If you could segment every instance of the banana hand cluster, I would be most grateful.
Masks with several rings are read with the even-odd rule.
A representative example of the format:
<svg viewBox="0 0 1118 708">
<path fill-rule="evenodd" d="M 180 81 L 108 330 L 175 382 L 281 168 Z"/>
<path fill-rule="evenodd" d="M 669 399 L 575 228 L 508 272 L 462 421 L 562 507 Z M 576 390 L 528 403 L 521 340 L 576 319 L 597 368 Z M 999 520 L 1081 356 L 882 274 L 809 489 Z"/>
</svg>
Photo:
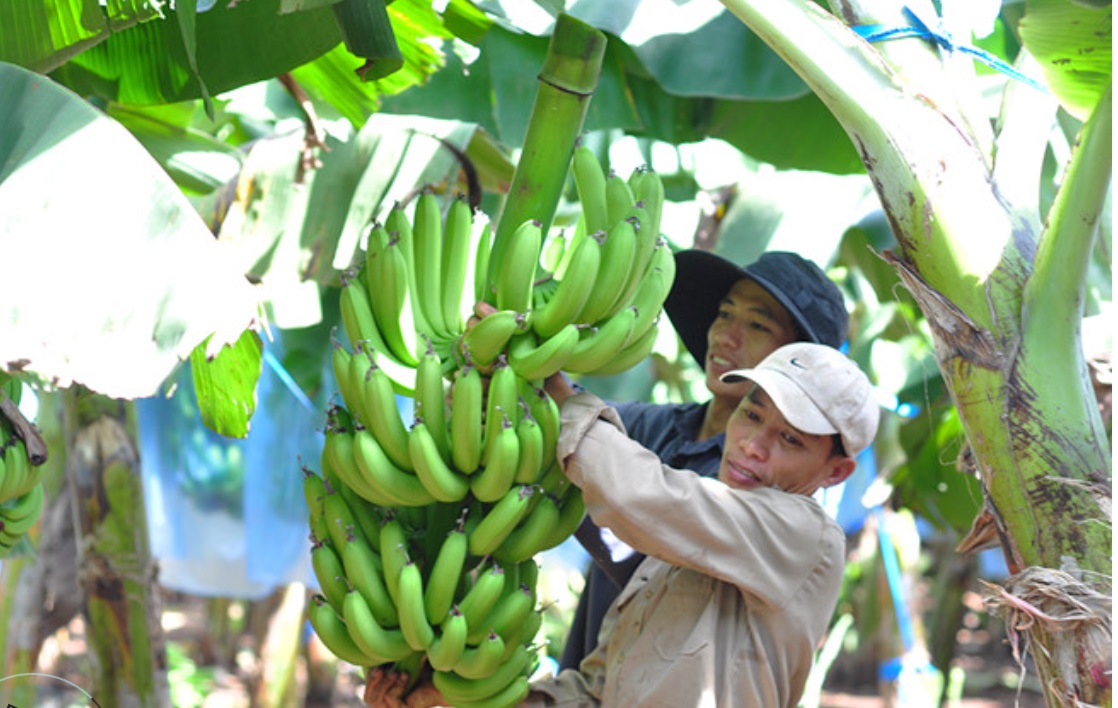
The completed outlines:
<svg viewBox="0 0 1118 708">
<path fill-rule="evenodd" d="M 310 509 L 312 567 L 320 588 L 308 616 L 321 641 L 341 659 L 363 667 L 390 665 L 399 670 L 421 670 L 426 663 L 432 679 L 454 706 L 514 705 L 528 693 L 528 677 L 539 662 L 533 646 L 542 622 L 542 610 L 536 606 L 537 552 L 557 544 L 571 534 L 584 515 L 581 494 L 554 465 L 529 484 L 512 483 L 495 503 L 485 503 L 468 494 L 458 502 L 433 501 L 425 505 L 389 506 L 364 498 L 362 483 L 352 484 L 335 459 L 356 449 L 352 442 L 337 443 L 352 434 L 352 420 L 343 409 L 332 409 L 322 459 L 323 475 L 305 469 L 303 492 Z"/>
<path fill-rule="evenodd" d="M 0 558 L 6 558 L 15 546 L 38 521 L 44 505 L 44 490 L 38 470 L 31 462 L 26 446 L 6 417 L 0 414 Z M 0 389 L 13 403 L 18 404 L 21 388 L 20 382 L 14 378 L 0 383 Z"/>
<path fill-rule="evenodd" d="M 659 175 L 647 169 L 636 169 L 627 180 L 615 173 L 605 173 L 591 149 L 581 144 L 574 151 L 571 172 L 583 211 L 574 234 L 569 240 L 560 235 L 542 235 L 538 222 L 525 222 L 514 235 L 498 273 L 489 279 L 492 300 L 500 310 L 521 314 L 527 326 L 507 334 L 471 333 L 465 349 L 479 353 L 481 364 L 494 357 L 493 349 L 507 351 L 508 361 L 517 374 L 528 380 L 542 379 L 558 371 L 595 376 L 610 375 L 627 370 L 648 356 L 655 345 L 658 319 L 676 273 L 673 253 L 659 232 L 665 190 Z M 544 271 L 540 263 L 541 250 L 547 261 L 556 263 L 553 273 Z"/>
</svg>

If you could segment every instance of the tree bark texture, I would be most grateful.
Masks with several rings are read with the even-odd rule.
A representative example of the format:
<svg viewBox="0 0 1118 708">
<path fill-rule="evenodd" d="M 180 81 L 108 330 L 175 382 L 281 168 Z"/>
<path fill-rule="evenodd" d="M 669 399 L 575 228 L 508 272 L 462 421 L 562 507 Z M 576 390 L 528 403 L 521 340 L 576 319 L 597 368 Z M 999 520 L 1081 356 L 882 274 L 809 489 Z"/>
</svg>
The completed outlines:
<svg viewBox="0 0 1118 708">
<path fill-rule="evenodd" d="M 143 491 L 134 408 L 130 402 L 105 398 L 74 386 L 65 393 L 64 417 L 68 454 L 67 477 L 74 496 L 75 529 L 78 541 L 79 580 L 83 593 L 87 640 L 95 666 L 91 691 L 100 704 L 131 708 L 167 708 L 171 706 L 156 567 L 151 555 Z"/>
</svg>

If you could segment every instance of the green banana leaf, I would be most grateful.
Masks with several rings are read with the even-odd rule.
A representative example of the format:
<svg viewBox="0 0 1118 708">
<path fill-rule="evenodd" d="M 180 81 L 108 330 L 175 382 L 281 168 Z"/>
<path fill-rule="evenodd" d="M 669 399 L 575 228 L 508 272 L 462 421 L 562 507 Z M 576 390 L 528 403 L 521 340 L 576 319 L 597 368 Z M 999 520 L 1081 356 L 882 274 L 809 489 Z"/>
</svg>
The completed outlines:
<svg viewBox="0 0 1118 708">
<path fill-rule="evenodd" d="M 42 73 L 48 72 L 108 37 L 111 31 L 119 31 L 135 23 L 158 17 L 161 3 L 144 0 L 110 0 L 106 3 L 100 3 L 96 0 L 10 0 L 0 4 L 0 61 L 17 64 Z"/>
<path fill-rule="evenodd" d="M 1038 61 L 1049 89 L 1057 96 L 1065 109 L 1081 121 L 1087 119 L 1112 81 L 1112 4 L 1108 2 L 1097 5 L 1069 0 L 1028 0 L 1026 12 L 1020 23 L 1021 40 L 1025 47 Z"/>
<path fill-rule="evenodd" d="M 247 153 L 233 201 L 225 203 L 226 193 L 217 191 L 198 204 L 222 242 L 235 252 L 239 268 L 256 282 L 261 282 L 268 297 L 271 320 L 280 327 L 308 326 L 321 320 L 318 285 L 338 285 L 342 272 L 361 261 L 367 227 L 375 219 L 382 221 L 394 203 L 409 201 L 423 185 L 434 185 L 446 192 L 465 190 L 456 180 L 460 164 L 442 140 L 465 154 L 478 170 L 482 185 L 497 189 L 510 183 L 514 166 L 478 125 L 460 122 L 377 114 L 367 121 L 361 131 L 346 140 L 329 134 L 319 167 L 309 172 L 301 186 L 294 183 L 303 143 L 302 134 L 281 135 L 255 142 Z"/>
<path fill-rule="evenodd" d="M 198 345 L 210 337 L 213 351 L 241 336 L 258 314 L 255 292 L 181 192 L 142 146 L 119 124 L 46 77 L 9 64 L 0 64 L 0 249 L 8 272 L 0 284 L 0 359 L 8 370 L 20 370 L 45 385 L 64 387 L 78 383 L 109 397 L 138 398 L 156 394 L 163 382 Z"/>
<path fill-rule="evenodd" d="M 255 411 L 256 403 L 256 385 L 261 373 L 263 345 L 258 333 L 247 329 L 234 344 L 223 348 L 214 356 L 207 356 L 206 347 L 200 345 L 190 355 L 192 380 L 203 425 L 226 437 L 242 438 L 247 436 L 249 429 L 249 421 Z"/>
</svg>

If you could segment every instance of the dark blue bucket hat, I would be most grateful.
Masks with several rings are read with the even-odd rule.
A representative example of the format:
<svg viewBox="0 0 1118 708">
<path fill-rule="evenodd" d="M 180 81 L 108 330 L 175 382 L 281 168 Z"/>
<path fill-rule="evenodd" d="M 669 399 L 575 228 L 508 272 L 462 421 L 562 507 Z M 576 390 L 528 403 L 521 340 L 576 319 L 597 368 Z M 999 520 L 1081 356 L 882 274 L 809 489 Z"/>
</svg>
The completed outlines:
<svg viewBox="0 0 1118 708">
<path fill-rule="evenodd" d="M 786 308 L 800 329 L 803 340 L 838 348 L 846 341 L 849 315 L 846 310 L 842 293 L 817 264 L 794 253 L 778 251 L 764 253 L 758 260 L 744 267 L 735 264 L 718 255 L 703 250 L 685 250 L 676 253 L 676 276 L 664 308 L 687 349 L 701 366 L 705 366 L 708 331 L 717 314 L 720 303 L 735 283 L 744 277 L 752 279 Z"/>
</svg>

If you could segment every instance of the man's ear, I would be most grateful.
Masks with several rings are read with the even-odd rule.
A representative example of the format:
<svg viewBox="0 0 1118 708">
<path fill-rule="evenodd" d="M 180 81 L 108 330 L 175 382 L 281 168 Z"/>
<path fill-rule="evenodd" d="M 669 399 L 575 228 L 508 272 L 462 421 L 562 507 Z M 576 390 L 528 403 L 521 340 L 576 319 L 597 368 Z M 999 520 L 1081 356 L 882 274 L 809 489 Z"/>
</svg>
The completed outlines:
<svg viewBox="0 0 1118 708">
<path fill-rule="evenodd" d="M 834 486 L 843 482 L 853 473 L 856 468 L 856 459 L 845 456 L 837 456 L 828 461 L 830 468 L 830 473 L 823 479 L 822 487 L 829 487 Z"/>
</svg>

